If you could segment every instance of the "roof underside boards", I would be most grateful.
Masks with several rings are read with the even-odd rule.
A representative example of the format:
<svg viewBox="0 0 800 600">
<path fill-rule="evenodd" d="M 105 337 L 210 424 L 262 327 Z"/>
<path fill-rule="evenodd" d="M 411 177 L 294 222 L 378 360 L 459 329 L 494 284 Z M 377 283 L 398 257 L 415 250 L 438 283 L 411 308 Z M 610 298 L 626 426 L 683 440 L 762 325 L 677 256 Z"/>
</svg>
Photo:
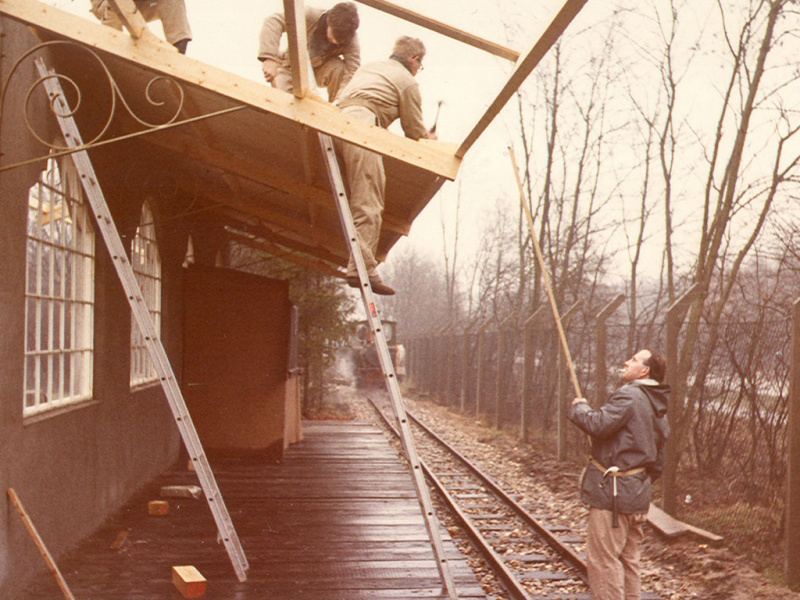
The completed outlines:
<svg viewBox="0 0 800 600">
<path fill-rule="evenodd" d="M 263 239 L 338 265 L 345 265 L 348 256 L 316 131 L 367 146 L 385 155 L 386 182 L 386 205 L 378 255 L 384 257 L 447 179 L 454 179 L 460 162 L 454 157 L 452 145 L 433 142 L 415 142 L 389 132 L 345 119 L 336 108 L 320 99 L 297 99 L 293 96 L 209 66 L 177 53 L 171 46 L 151 36 L 135 41 L 126 34 L 30 0 L 0 0 L 0 12 L 33 26 L 42 40 L 53 43 L 50 68 L 74 80 L 81 91 L 81 104 L 75 116 L 87 145 L 101 132 L 110 117 L 109 127 L 96 143 L 112 143 L 116 152 L 158 155 L 158 164 L 187 195 L 218 208 L 224 222 L 238 215 L 242 223 L 258 225 Z M 120 91 L 115 99 L 108 74 Z"/>
<path fill-rule="evenodd" d="M 526 56 L 519 59 L 512 77 L 460 146 L 426 140 L 414 141 L 342 116 L 338 109 L 314 95 L 299 98 L 186 57 L 148 31 L 128 0 L 118 0 L 133 11 L 127 20 L 130 35 L 31 0 L 0 0 L 0 15 L 7 15 L 35 28 L 42 40 L 58 44 L 56 70 L 81 82 L 83 98 L 92 98 L 104 90 L 110 107 L 108 73 L 135 114 L 148 125 L 128 116 L 119 105 L 98 144 L 112 143 L 124 150 L 154 149 L 160 156 L 158 167 L 168 172 L 185 193 L 220 210 L 221 221 L 237 219 L 252 231 L 257 229 L 266 245 L 276 244 L 340 266 L 346 263 L 347 253 L 316 132 L 368 148 L 383 155 L 387 178 L 384 217 L 377 257 L 382 260 L 444 183 L 455 178 L 463 156 L 492 121 L 587 1 L 568 0 Z M 398 6 L 386 0 L 356 0 L 505 58 L 514 59 L 516 53 Z M 75 115 L 81 128 L 99 118 L 99 114 Z M 175 111 L 179 112 L 173 125 L 153 132 L 153 126 L 169 122 Z M 298 13 L 302 0 L 283 0 L 287 7 Z M 158 108 L 145 100 L 148 89 L 153 97 L 166 103 Z M 292 60 L 302 61 L 303 47 Z M 86 112 L 97 111 L 84 101 Z M 172 89 L 162 78 L 174 81 Z M 85 142 L 93 137 L 83 132 Z"/>
</svg>

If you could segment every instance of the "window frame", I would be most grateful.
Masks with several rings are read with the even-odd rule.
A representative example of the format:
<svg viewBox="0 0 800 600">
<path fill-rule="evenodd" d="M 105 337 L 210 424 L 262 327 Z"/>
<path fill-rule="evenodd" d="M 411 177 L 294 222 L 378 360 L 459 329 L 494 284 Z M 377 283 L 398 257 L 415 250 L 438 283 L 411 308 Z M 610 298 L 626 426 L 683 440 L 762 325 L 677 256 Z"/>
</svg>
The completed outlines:
<svg viewBox="0 0 800 600">
<path fill-rule="evenodd" d="M 142 206 L 139 223 L 134 237 L 131 243 L 130 256 L 130 263 L 136 278 L 155 328 L 157 337 L 161 336 L 162 308 L 162 262 L 156 232 L 154 215 L 149 203 L 145 201 Z M 131 313 L 130 387 L 134 389 L 157 383 L 159 378 L 156 368 L 132 311 Z"/>
<path fill-rule="evenodd" d="M 23 419 L 83 403 L 93 398 L 95 293 L 94 284 L 96 235 L 90 208 L 85 198 L 77 170 L 70 158 L 57 159 L 51 156 L 35 184 L 29 189 L 27 206 L 24 329 L 25 333 L 22 402 Z"/>
</svg>

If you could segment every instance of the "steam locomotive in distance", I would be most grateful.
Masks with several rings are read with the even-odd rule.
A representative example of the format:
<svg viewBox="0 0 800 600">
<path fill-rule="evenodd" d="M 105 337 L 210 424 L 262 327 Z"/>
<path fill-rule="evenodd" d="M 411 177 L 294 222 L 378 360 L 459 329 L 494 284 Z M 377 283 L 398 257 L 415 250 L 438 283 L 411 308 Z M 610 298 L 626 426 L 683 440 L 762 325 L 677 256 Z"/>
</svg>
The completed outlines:
<svg viewBox="0 0 800 600">
<path fill-rule="evenodd" d="M 355 333 L 350 342 L 350 359 L 352 363 L 356 386 L 360 388 L 384 386 L 384 378 L 377 350 L 367 321 L 359 321 L 356 326 Z M 405 356 L 405 350 L 402 344 L 397 344 L 397 321 L 384 320 L 382 324 L 383 332 L 386 339 L 389 352 L 398 382 L 404 381 L 406 375 Z"/>
</svg>

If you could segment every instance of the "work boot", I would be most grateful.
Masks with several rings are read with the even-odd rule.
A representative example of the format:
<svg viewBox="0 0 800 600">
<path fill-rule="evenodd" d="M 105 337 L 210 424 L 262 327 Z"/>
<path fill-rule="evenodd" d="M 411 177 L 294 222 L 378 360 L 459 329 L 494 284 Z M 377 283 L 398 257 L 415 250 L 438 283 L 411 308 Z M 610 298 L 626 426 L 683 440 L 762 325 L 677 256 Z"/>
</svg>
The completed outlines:
<svg viewBox="0 0 800 600">
<path fill-rule="evenodd" d="M 186 54 L 186 50 L 190 39 L 186 38 L 178 41 L 173 44 L 178 50 L 180 54 Z"/>
<path fill-rule="evenodd" d="M 383 283 L 379 276 L 376 275 L 369 277 L 369 284 L 374 294 L 390 296 L 396 293 L 394 289 Z M 361 284 L 359 278 L 356 276 L 348 276 L 346 280 L 349 286 L 355 288 L 360 288 Z"/>
</svg>

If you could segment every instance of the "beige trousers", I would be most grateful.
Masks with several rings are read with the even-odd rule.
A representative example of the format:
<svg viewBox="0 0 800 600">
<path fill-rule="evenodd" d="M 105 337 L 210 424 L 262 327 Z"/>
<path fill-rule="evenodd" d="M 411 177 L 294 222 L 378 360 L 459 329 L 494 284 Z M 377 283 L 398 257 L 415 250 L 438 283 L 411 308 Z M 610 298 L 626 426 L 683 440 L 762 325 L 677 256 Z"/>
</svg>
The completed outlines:
<svg viewBox="0 0 800 600">
<path fill-rule="evenodd" d="M 336 98 L 339 92 L 345 73 L 345 63 L 341 58 L 335 57 L 323 63 L 314 69 L 315 82 L 318 87 L 323 87 L 327 89 L 329 102 L 333 102 Z M 293 92 L 293 88 L 291 68 L 288 64 L 280 64 L 276 75 L 271 84 L 278 89 L 291 93 Z"/>
<path fill-rule="evenodd" d="M 358 236 L 359 243 L 369 277 L 377 276 L 377 262 L 375 258 L 380 234 L 384 206 L 385 174 L 382 156 L 358 146 L 346 143 L 341 145 L 341 153 L 344 161 L 349 192 L 349 204 Z M 374 125 L 376 121 L 376 115 L 366 107 L 358 106 L 351 106 L 342 109 L 342 113 L 352 118 L 362 120 Z M 357 270 L 352 255 L 347 268 L 347 276 L 357 276 Z"/>
<path fill-rule="evenodd" d="M 171 44 L 186 39 L 191 40 L 192 36 L 184 0 L 136 0 L 137 9 L 141 12 L 146 21 L 161 20 L 166 40 Z M 123 25 L 116 13 L 110 8 L 108 0 L 92 0 L 92 13 L 105 25 L 121 30 Z"/>
<path fill-rule="evenodd" d="M 640 600 L 641 596 L 639 563 L 646 519 L 646 515 L 642 514 L 631 515 L 619 514 L 619 528 L 612 528 L 612 512 L 591 507 L 587 527 L 587 543 L 586 550 L 588 578 L 593 600 Z"/>
</svg>

